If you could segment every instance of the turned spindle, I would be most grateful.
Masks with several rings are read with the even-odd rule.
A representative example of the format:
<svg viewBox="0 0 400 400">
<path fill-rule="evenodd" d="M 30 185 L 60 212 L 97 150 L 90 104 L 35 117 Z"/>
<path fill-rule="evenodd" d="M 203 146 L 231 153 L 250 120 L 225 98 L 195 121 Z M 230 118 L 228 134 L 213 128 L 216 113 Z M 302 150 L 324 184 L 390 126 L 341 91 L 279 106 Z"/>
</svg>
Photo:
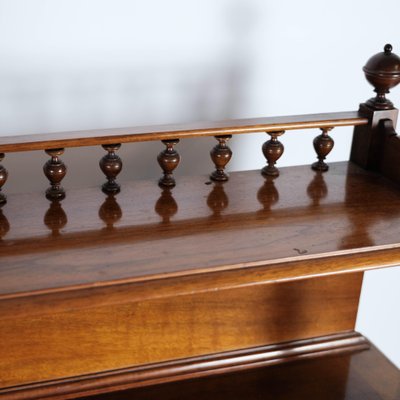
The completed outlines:
<svg viewBox="0 0 400 400">
<path fill-rule="evenodd" d="M 334 145 L 334 140 L 329 136 L 328 132 L 332 130 L 332 128 L 321 128 L 322 132 L 323 133 L 314 138 L 313 145 L 315 150 L 317 154 L 318 161 L 312 164 L 312 170 L 324 172 L 330 168 L 324 161 L 326 157 L 331 151 Z"/>
<path fill-rule="evenodd" d="M 230 135 L 224 135 L 220 136 L 215 136 L 219 143 L 213 147 L 213 148 L 210 152 L 211 159 L 215 165 L 216 169 L 210 176 L 213 181 L 222 182 L 229 180 L 229 175 L 224 171 L 227 164 L 230 160 L 232 156 L 232 152 L 230 148 L 229 148 L 227 144 L 228 140 L 233 136 Z"/>
<path fill-rule="evenodd" d="M 262 174 L 265 176 L 271 176 L 275 177 L 279 175 L 279 170 L 275 165 L 277 161 L 282 155 L 284 150 L 284 146 L 277 138 L 282 135 L 285 131 L 280 131 L 278 132 L 274 132 L 268 133 L 271 137 L 271 139 L 267 141 L 263 144 L 262 149 L 264 155 L 267 160 L 267 164 L 262 170 Z"/>
<path fill-rule="evenodd" d="M 179 144 L 179 139 L 172 140 L 162 140 L 162 143 L 165 144 L 166 148 L 164 151 L 160 152 L 157 158 L 159 164 L 163 171 L 163 175 L 159 181 L 159 187 L 166 187 L 170 188 L 175 186 L 176 183 L 172 173 L 178 165 L 180 161 L 180 156 L 174 147 L 178 142 Z"/>
<path fill-rule="evenodd" d="M 8 175 L 6 168 L 5 168 L 0 164 L 0 206 L 6 203 L 6 196 L 1 192 L 2 188 L 2 186 L 6 183 Z M 5 156 L 4 153 L 0 153 L 0 162 L 4 159 Z"/>
<path fill-rule="evenodd" d="M 120 192 L 120 185 L 116 181 L 117 175 L 121 172 L 122 168 L 122 161 L 120 157 L 115 153 L 121 146 L 121 144 L 108 144 L 102 146 L 108 153 L 104 156 L 103 156 L 99 162 L 99 165 L 102 171 L 106 175 L 107 181 L 102 186 L 102 191 L 106 194 L 116 194 Z"/>
<path fill-rule="evenodd" d="M 66 176 L 67 169 L 65 165 L 58 156 L 62 155 L 64 151 L 63 147 L 58 149 L 48 149 L 44 151 L 52 158 L 46 162 L 43 169 L 45 175 L 49 181 L 51 186 L 46 190 L 46 198 L 50 200 L 60 200 L 65 198 L 65 193 L 64 189 L 60 186 L 62 179 Z"/>
<path fill-rule="evenodd" d="M 366 64 L 363 68 L 363 70 L 368 81 L 374 87 L 374 91 L 377 93 L 376 97 L 369 99 L 366 104 L 370 107 L 376 110 L 386 110 L 394 108 L 393 104 L 386 96 L 390 89 L 396 86 L 400 81 L 400 58 L 396 54 L 392 53 L 392 47 L 389 43 L 384 46 L 384 51 L 376 54 L 368 60 Z"/>
</svg>

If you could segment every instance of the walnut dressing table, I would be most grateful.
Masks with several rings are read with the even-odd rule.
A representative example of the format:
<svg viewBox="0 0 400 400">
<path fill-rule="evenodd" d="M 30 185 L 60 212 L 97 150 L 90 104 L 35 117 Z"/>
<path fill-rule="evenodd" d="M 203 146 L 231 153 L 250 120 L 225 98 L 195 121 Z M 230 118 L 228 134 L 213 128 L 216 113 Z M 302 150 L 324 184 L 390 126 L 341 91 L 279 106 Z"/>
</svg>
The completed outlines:
<svg viewBox="0 0 400 400">
<path fill-rule="evenodd" d="M 378 95 L 360 106 L 359 111 L 176 125 L 98 130 L 0 138 L 0 350 L 0 399 L 239 399 L 399 400 L 400 396 L 400 372 L 367 339 L 354 330 L 363 275 L 369 269 L 400 265 L 400 139 L 395 130 L 398 112 L 385 94 L 400 81 L 400 60 L 386 44 L 384 51 L 372 57 L 363 69 L 368 80 Z M 50 157 L 43 170 L 50 183 L 48 191 L 7 196 L 7 153 L 43 149 Z M 123 144 L 160 139 L 165 147 L 157 157 L 163 173 L 158 183 L 140 180 L 120 186 L 117 177 L 123 165 L 117 151 Z M 99 164 L 107 179 L 102 188 L 63 189 L 62 180 L 68 171 L 62 157 L 68 147 L 100 145 L 106 150 Z M 268 162 L 261 171 L 226 173 L 225 168 L 232 155 L 228 143 L 232 135 L 266 131 L 269 138 L 261 148 Z M 179 140 L 199 136 L 215 137 L 216 143 L 210 152 L 215 168 L 211 175 L 175 179 L 173 172 L 180 162 Z M 310 166 L 279 168 L 279 159 L 284 151 L 284 136 L 297 129 L 316 129 L 314 145 L 318 160 Z M 331 163 L 326 159 L 334 145 L 334 132 L 344 126 L 355 126 L 349 162 Z"/>
</svg>

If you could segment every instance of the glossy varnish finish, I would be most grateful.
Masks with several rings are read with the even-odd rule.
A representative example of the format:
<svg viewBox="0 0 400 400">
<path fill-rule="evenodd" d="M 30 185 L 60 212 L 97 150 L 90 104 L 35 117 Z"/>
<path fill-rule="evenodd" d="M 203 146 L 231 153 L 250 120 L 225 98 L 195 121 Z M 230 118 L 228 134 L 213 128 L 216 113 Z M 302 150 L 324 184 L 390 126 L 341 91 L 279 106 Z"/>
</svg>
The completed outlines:
<svg viewBox="0 0 400 400">
<path fill-rule="evenodd" d="M 167 400 L 260 400 L 365 400 L 400 400 L 400 371 L 391 364 L 375 347 L 369 350 L 357 351 L 350 353 L 311 360 L 305 360 L 292 363 L 238 373 L 231 374 L 162 385 L 123 392 L 86 398 L 86 400 L 123 400 L 127 399 L 156 400 L 162 399 Z"/>
<path fill-rule="evenodd" d="M 134 127 L 53 133 L 15 136 L 5 136 L 0 138 L 0 153 L 19 151 L 42 150 L 49 148 L 76 147 L 120 143 L 175 139 L 204 136 L 230 135 L 257 132 L 270 132 L 284 130 L 318 128 L 340 126 L 351 126 L 364 125 L 368 124 L 368 119 L 356 111 L 346 112 L 302 115 L 248 119 L 230 120 L 215 122 L 203 122 L 188 124 L 183 124 Z"/>
<path fill-rule="evenodd" d="M 239 288 L 217 289 L 215 283 L 212 290 L 187 293 L 176 290 L 161 297 L 151 286 L 143 285 L 138 291 L 135 286 L 111 287 L 104 291 L 84 290 L 73 293 L 62 293 L 1 301 L 0 354 L 1 387 L 5 387 L 77 376 L 87 374 L 223 352 L 326 335 L 354 329 L 362 278 L 361 272 L 345 276 L 336 276 L 275 284 L 263 284 L 259 282 Z M 148 366 L 149 373 L 156 367 Z"/>
<path fill-rule="evenodd" d="M 47 210 L 52 207 L 40 194 L 9 196 L 9 202 L 3 209 L 3 225 L 8 227 L 0 244 L 0 293 L 2 297 L 11 297 L 33 291 L 47 292 L 64 288 L 109 285 L 115 282 L 147 281 L 170 276 L 194 276 L 198 274 L 214 274 L 203 281 L 215 279 L 226 282 L 258 279 L 260 273 L 266 281 L 393 265 L 400 262 L 398 228 L 400 221 L 400 193 L 397 186 L 374 174 L 345 163 L 332 163 L 330 171 L 324 174 L 312 171 L 309 166 L 282 168 L 280 177 L 271 182 L 256 171 L 232 174 L 229 182 L 206 185 L 208 177 L 182 179 L 179 185 L 171 191 L 161 191 L 154 182 L 134 182 L 110 201 L 98 188 L 68 192 L 67 198 L 48 215 Z M 53 235 L 53 229 L 61 221 L 60 229 Z"/>
</svg>

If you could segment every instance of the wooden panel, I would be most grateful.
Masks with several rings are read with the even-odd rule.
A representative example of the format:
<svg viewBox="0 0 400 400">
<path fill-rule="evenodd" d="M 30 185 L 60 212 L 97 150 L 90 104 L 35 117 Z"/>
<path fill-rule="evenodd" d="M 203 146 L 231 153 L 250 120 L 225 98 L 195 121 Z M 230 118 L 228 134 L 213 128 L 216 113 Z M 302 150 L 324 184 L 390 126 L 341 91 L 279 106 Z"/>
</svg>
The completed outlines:
<svg viewBox="0 0 400 400">
<path fill-rule="evenodd" d="M 369 349 L 371 345 L 366 338 L 354 331 L 350 331 L 331 335 L 314 338 L 227 352 L 206 356 L 189 358 L 156 364 L 152 364 L 150 368 L 145 366 L 129 368 L 83 376 L 70 379 L 59 380 L 22 386 L 0 390 L 0 398 L 7 400 L 28 400 L 48 398 L 57 399 L 73 399 L 78 397 L 124 390 L 130 388 L 140 387 L 207 376 L 224 374 L 231 372 L 293 362 L 294 361 L 317 358 Z"/>
<path fill-rule="evenodd" d="M 251 276 L 241 270 L 251 268 L 255 281 L 261 273 L 264 279 L 277 280 L 400 264 L 399 238 L 400 212 L 400 192 L 397 186 L 378 176 L 346 163 L 334 163 L 328 173 L 322 175 L 314 172 L 307 166 L 282 168 L 280 177 L 273 182 L 265 181 L 258 171 L 234 173 L 225 185 L 208 185 L 206 177 L 187 177 L 179 180 L 168 201 L 164 197 L 160 206 L 161 191 L 154 182 L 140 181 L 124 185 L 115 203 L 110 205 L 98 188 L 69 191 L 61 207 L 55 209 L 39 194 L 13 195 L 3 209 L 0 248 L 0 297 L 24 296 L 30 292 L 48 292 L 122 283 L 224 272 L 218 278 L 243 284 Z M 217 279 L 214 275 L 206 279 Z"/>
<path fill-rule="evenodd" d="M 42 311 L 40 303 L 36 303 L 36 312 L 30 315 L 28 300 L 16 299 L 5 302 L 2 312 L 0 330 L 0 366 L 2 387 L 79 375 L 131 366 L 209 354 L 225 351 L 324 335 L 354 329 L 362 275 L 361 273 L 276 284 L 260 284 L 242 288 L 210 291 L 204 293 L 181 295 L 177 293 L 168 297 L 151 299 L 150 294 L 144 296 L 145 300 L 131 300 L 132 291 L 116 292 L 107 305 L 107 293 L 91 295 L 91 290 L 80 292 L 81 299 L 70 300 L 68 296 L 64 299 L 60 292 L 58 300 L 49 304 L 44 298 Z M 26 303 L 29 310 L 23 309 Z"/>
<path fill-rule="evenodd" d="M 101 395 L 88 398 L 88 400 L 119 400 L 126 399 L 157 400 L 161 399 L 166 400 L 260 400 L 308 400 L 312 399 L 325 400 L 400 400 L 400 371 L 396 368 L 375 348 L 365 351 L 326 357 L 322 359 L 307 360 L 244 372 L 168 384 L 105 395 Z"/>
<path fill-rule="evenodd" d="M 213 122 L 204 122 L 188 124 L 163 125 L 91 130 L 68 132 L 0 137 L 0 152 L 6 152 L 38 150 L 49 148 L 78 147 L 117 143 L 186 138 L 191 137 L 239 134 L 257 132 L 266 132 L 297 129 L 343 126 L 364 125 L 368 123 L 368 119 L 362 116 L 357 111 L 345 112 L 275 117 L 232 120 Z"/>
</svg>

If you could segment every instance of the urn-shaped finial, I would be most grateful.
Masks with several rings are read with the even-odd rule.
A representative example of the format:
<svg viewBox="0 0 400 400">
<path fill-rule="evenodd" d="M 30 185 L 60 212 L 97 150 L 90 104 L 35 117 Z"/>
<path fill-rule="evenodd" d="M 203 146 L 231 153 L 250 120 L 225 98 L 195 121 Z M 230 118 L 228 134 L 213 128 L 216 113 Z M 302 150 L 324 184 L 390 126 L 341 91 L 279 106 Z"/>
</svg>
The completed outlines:
<svg viewBox="0 0 400 400">
<path fill-rule="evenodd" d="M 377 96 L 368 100 L 367 105 L 375 109 L 381 110 L 392 109 L 393 105 L 391 101 L 386 98 L 384 94 L 389 93 L 389 89 L 395 87 L 400 81 L 400 57 L 393 53 L 392 52 L 392 45 L 386 44 L 384 47 L 384 51 L 376 54 L 369 59 L 363 69 L 368 82 L 374 86 Z"/>
</svg>

